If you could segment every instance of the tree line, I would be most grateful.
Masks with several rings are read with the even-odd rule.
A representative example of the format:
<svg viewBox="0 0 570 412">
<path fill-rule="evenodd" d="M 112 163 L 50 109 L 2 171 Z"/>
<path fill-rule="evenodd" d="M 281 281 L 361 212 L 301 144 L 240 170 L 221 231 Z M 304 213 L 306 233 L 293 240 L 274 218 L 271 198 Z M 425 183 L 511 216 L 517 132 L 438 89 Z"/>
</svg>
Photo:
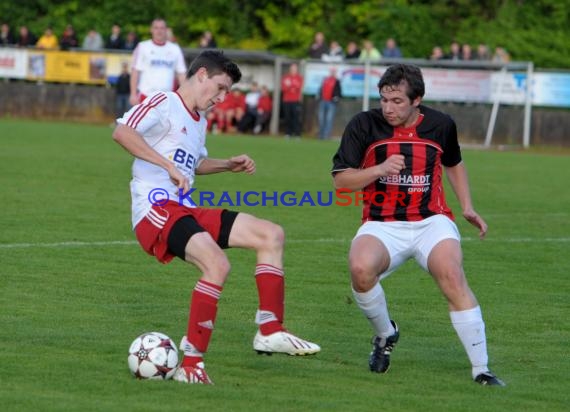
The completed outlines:
<svg viewBox="0 0 570 412">
<path fill-rule="evenodd" d="M 38 36 L 51 25 L 56 34 L 61 34 L 65 26 L 71 22 L 79 35 L 84 36 L 93 27 L 105 36 L 114 23 L 121 24 L 125 33 L 133 29 L 142 39 L 149 38 L 149 24 L 155 16 L 165 18 L 182 47 L 198 47 L 199 38 L 204 31 L 213 32 L 219 48 L 254 50 L 263 50 L 298 58 L 306 57 L 308 48 L 316 31 L 323 31 L 328 41 L 337 40 L 343 47 L 350 41 L 372 40 L 380 50 L 387 38 L 394 37 L 406 58 L 427 58 L 436 44 L 447 50 L 452 40 L 473 45 L 484 43 L 492 50 L 497 46 L 504 47 L 515 61 L 533 61 L 537 68 L 570 69 L 570 0 L 310 0 L 139 0 L 132 2 L 120 0 L 27 0 L 13 2 L 7 1 L 0 4 L 0 19 L 10 25 L 15 32 L 20 25 L 26 25 Z"/>
</svg>

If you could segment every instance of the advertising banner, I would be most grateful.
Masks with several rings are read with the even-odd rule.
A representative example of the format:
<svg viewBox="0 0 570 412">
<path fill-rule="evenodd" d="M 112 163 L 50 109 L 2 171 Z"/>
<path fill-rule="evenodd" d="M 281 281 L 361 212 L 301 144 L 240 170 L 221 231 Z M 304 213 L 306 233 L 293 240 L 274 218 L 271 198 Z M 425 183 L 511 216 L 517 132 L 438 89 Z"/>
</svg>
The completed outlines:
<svg viewBox="0 0 570 412">
<path fill-rule="evenodd" d="M 570 73 L 535 73 L 533 77 L 533 104 L 545 106 L 570 107 Z"/>
<path fill-rule="evenodd" d="M 131 55 L 129 54 L 110 53 L 106 55 L 106 67 L 107 81 L 111 84 L 115 84 L 122 70 L 122 64 L 127 62 L 130 72 L 131 64 Z"/>
<path fill-rule="evenodd" d="M 82 51 L 51 51 L 0 47 L 0 78 L 19 79 L 39 81 L 92 84 L 103 85 L 107 83 L 114 84 L 121 71 L 123 63 L 131 64 L 131 53 L 101 53 Z M 425 67 L 422 70 L 426 87 L 425 101 L 471 102 L 492 104 L 498 100 L 503 104 L 524 105 L 527 93 L 527 73 L 523 71 L 511 71 L 472 69 L 437 68 Z M 316 95 L 324 78 L 329 74 L 331 67 L 335 67 L 341 83 L 343 96 L 349 98 L 363 98 L 367 93 L 370 99 L 379 99 L 377 83 L 388 66 L 374 65 L 367 66 L 360 64 L 307 62 L 304 68 L 304 95 Z M 570 108 L 570 73 L 552 72 L 534 72 L 530 86 L 532 104 L 536 106 L 546 106 Z M 243 85 L 247 86 L 254 81 L 268 86 L 270 90 L 274 90 L 272 66 L 243 63 Z"/>
<path fill-rule="evenodd" d="M 73 52 L 57 51 L 45 51 L 45 73 L 43 78 L 47 81 L 60 82 L 106 84 L 106 59 L 104 53 Z"/>
<path fill-rule="evenodd" d="M 0 78 L 22 79 L 26 77 L 27 52 L 13 48 L 0 48 Z"/>
<path fill-rule="evenodd" d="M 364 94 L 364 83 L 366 76 L 365 67 L 341 64 L 335 64 L 337 71 L 337 76 L 340 80 L 343 97 L 362 97 Z M 311 63 L 306 65 L 304 88 L 304 94 L 309 95 L 316 95 L 324 78 L 329 75 L 330 68 L 332 65 L 324 63 Z M 378 81 L 385 69 L 385 67 L 370 66 L 369 87 L 370 98 L 379 98 L 379 94 L 377 88 Z"/>
<path fill-rule="evenodd" d="M 490 81 L 492 72 L 481 70 L 466 70 L 438 69 L 424 68 L 422 70 L 426 90 L 425 99 L 435 101 L 484 102 L 489 102 L 491 94 L 491 83 Z"/>
<path fill-rule="evenodd" d="M 492 104 L 498 99 L 502 104 L 525 105 L 527 91 L 527 72 L 502 72 L 498 70 L 466 70 L 443 68 L 422 68 L 426 90 L 425 100 L 430 101 L 469 102 Z M 532 104 L 537 106 L 570 107 L 570 73 L 558 73 L 534 72 L 530 90 Z M 365 93 L 365 85 L 366 77 L 365 66 L 348 65 L 340 63 L 335 65 L 337 69 L 337 76 L 340 80 L 344 97 L 363 97 Z M 329 74 L 331 64 L 309 62 L 305 68 L 305 76 L 304 95 L 316 95 L 324 78 Z M 386 66 L 369 66 L 370 74 L 368 78 L 368 92 L 371 99 L 379 99 L 377 84 L 382 74 L 386 70 Z"/>
</svg>

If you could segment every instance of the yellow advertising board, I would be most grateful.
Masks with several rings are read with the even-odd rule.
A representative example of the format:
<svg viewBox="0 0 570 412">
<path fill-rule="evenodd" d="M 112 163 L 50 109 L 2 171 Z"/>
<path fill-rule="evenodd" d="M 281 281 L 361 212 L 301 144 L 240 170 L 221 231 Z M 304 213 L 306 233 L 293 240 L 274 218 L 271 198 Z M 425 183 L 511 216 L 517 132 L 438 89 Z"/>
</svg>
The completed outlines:
<svg viewBox="0 0 570 412">
<path fill-rule="evenodd" d="M 81 83 L 94 84 L 106 84 L 106 56 L 102 53 L 79 52 L 59 51 L 30 52 L 29 71 L 30 78 L 40 79 L 51 82 Z"/>
<path fill-rule="evenodd" d="M 122 71 L 122 65 L 126 63 L 130 73 L 131 59 L 131 54 L 121 53 L 108 53 L 106 56 L 106 68 L 107 80 L 111 86 L 115 84 Z"/>
<path fill-rule="evenodd" d="M 118 76 L 122 71 L 122 64 L 127 63 L 129 67 L 130 72 L 131 58 L 132 60 L 131 54 L 127 54 L 121 53 L 123 54 L 116 53 L 112 54 L 110 53 L 106 55 L 106 68 L 108 78 Z"/>
</svg>

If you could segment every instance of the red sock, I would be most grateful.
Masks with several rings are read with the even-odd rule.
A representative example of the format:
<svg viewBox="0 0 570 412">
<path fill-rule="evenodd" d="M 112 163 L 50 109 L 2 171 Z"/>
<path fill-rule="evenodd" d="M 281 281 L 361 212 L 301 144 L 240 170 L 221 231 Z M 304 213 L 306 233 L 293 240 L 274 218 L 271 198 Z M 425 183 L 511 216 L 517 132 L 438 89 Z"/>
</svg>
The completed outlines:
<svg viewBox="0 0 570 412">
<path fill-rule="evenodd" d="M 217 310 L 217 304 L 223 287 L 199 279 L 194 289 L 192 295 L 187 333 L 188 342 L 192 344 L 196 350 L 200 353 L 195 356 L 185 356 L 183 362 L 183 366 L 193 365 L 202 360 L 200 355 L 206 352 L 208 347 L 211 336 L 214 326 Z"/>
<path fill-rule="evenodd" d="M 268 335 L 280 331 L 284 330 L 283 324 L 284 316 L 284 275 L 283 270 L 268 264 L 257 264 L 255 275 L 259 298 L 259 306 L 258 315 L 255 320 L 259 325 L 260 332 L 264 335 Z"/>
</svg>

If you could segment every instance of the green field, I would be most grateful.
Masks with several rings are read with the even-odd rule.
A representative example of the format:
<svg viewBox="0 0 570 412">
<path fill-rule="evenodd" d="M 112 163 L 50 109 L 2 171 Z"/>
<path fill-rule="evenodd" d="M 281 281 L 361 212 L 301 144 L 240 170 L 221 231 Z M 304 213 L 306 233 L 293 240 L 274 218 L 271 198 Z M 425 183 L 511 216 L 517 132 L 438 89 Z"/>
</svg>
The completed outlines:
<svg viewBox="0 0 570 412">
<path fill-rule="evenodd" d="M 253 273 L 255 260 L 252 251 L 229 250 L 233 270 L 222 294 L 216 327 L 205 363 L 215 386 L 188 386 L 173 382 L 137 381 L 130 376 L 126 362 L 129 343 L 143 331 L 159 330 L 179 341 L 186 327 L 189 296 L 199 273 L 181 260 L 162 266 L 139 248 L 130 229 L 130 156 L 112 141 L 110 127 L 7 120 L 0 120 L 0 179 L 2 211 L 0 218 L 0 411 L 149 411 L 154 410 L 293 411 L 569 411 L 568 387 L 570 364 L 570 156 L 521 152 L 465 151 L 475 205 L 490 227 L 487 240 L 479 242 L 476 231 L 459 217 L 468 279 L 480 302 L 486 322 L 491 369 L 509 384 L 506 388 L 480 387 L 471 381 L 468 361 L 450 323 L 446 305 L 432 280 L 411 261 L 384 282 L 392 317 L 400 324 L 401 339 L 392 356 L 392 368 L 387 375 L 372 374 L 366 369 L 371 330 L 351 298 L 346 258 L 349 242 L 359 224 L 359 207 L 323 207 L 299 206 L 236 207 L 282 224 L 286 231 L 287 326 L 294 332 L 320 344 L 323 351 L 314 357 L 258 356 L 252 349 L 257 298 Z M 198 190 L 235 191 L 332 191 L 329 169 L 337 143 L 311 140 L 293 141 L 263 137 L 212 136 L 208 145 L 211 158 L 247 153 L 256 160 L 258 171 L 254 176 L 231 173 L 197 178 Z M 450 194 L 450 204 L 457 213 L 457 204 Z"/>
</svg>

